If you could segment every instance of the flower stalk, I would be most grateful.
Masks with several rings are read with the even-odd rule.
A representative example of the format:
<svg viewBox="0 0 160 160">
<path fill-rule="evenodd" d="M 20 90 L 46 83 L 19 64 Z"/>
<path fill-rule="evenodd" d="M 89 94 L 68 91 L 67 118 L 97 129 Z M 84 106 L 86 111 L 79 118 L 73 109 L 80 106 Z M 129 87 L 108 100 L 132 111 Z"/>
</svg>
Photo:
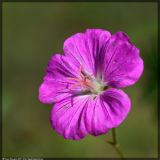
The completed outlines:
<svg viewBox="0 0 160 160">
<path fill-rule="evenodd" d="M 107 143 L 111 144 L 115 149 L 118 154 L 122 160 L 124 160 L 125 159 L 123 154 L 119 147 L 120 147 L 120 145 L 117 140 L 116 134 L 116 130 L 114 127 L 112 130 L 112 141 L 107 141 Z"/>
</svg>

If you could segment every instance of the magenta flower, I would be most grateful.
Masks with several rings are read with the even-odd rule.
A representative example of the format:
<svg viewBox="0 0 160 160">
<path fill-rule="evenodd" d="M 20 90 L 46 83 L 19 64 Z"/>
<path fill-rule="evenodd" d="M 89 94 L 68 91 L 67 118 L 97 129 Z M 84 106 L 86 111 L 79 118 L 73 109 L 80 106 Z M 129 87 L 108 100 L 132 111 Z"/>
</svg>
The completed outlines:
<svg viewBox="0 0 160 160">
<path fill-rule="evenodd" d="M 55 103 L 51 112 L 50 121 L 52 126 L 59 134 L 64 136 L 64 138 L 78 140 L 84 137 L 88 134 L 94 135 L 95 136 L 107 133 L 111 129 L 119 126 L 129 113 L 131 104 L 130 100 L 126 93 L 119 89 L 133 84 L 138 80 L 142 73 L 143 69 L 143 61 L 139 55 L 139 50 L 131 42 L 128 36 L 122 32 L 118 32 L 112 35 L 107 31 L 100 29 L 87 29 L 85 33 L 78 33 L 67 39 L 64 43 L 64 55 L 57 54 L 53 55 L 47 67 L 44 80 L 39 90 L 39 98 L 41 102 L 49 104 Z"/>
</svg>

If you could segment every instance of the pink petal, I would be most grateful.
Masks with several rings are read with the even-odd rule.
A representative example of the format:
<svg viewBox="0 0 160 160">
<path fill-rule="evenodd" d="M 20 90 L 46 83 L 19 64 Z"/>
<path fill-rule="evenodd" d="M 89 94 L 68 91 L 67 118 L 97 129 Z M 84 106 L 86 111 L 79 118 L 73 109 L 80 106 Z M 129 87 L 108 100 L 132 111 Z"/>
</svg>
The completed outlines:
<svg viewBox="0 0 160 160">
<path fill-rule="evenodd" d="M 89 97 L 87 96 L 77 96 L 79 97 L 69 98 L 67 99 L 55 104 L 55 105 L 52 110 L 50 119 L 52 127 L 60 134 L 64 136 L 64 138 L 70 139 L 74 139 L 78 140 L 84 137 L 85 137 L 86 134 L 88 134 L 88 130 L 87 132 L 86 127 L 84 124 L 84 120 L 83 115 L 84 117 L 85 108 L 88 104 Z"/>
<path fill-rule="evenodd" d="M 127 116 L 130 110 L 131 104 L 130 99 L 127 94 L 123 91 L 119 89 L 109 88 L 111 89 L 106 90 L 100 97 L 101 101 L 101 105 L 102 107 L 106 107 L 106 111 L 108 112 L 108 118 L 107 124 L 108 128 L 113 128 L 119 126 L 122 122 Z"/>
<path fill-rule="evenodd" d="M 54 102 L 60 101 L 61 100 L 69 96 L 70 95 L 68 89 L 67 90 L 68 86 L 67 81 L 66 83 L 59 81 L 57 81 L 53 79 L 45 79 L 43 83 L 41 85 L 39 89 L 39 99 L 42 103 L 51 104 Z"/>
<path fill-rule="evenodd" d="M 39 100 L 43 103 L 47 103 L 52 104 L 50 103 L 56 102 L 62 99 L 67 97 L 73 93 L 69 89 L 74 83 L 74 81 L 68 79 L 69 77 L 73 77 L 76 78 L 80 76 L 77 70 L 76 66 L 72 65 L 72 64 L 72 60 L 69 59 L 63 55 L 53 55 L 51 59 L 48 64 L 47 68 L 47 72 L 44 78 L 44 80 L 39 89 Z M 82 89 L 78 86 L 74 87 L 74 90 L 78 90 Z M 70 62 L 71 62 L 71 63 L 67 63 Z"/>
<path fill-rule="evenodd" d="M 85 121 L 87 129 L 89 133 L 96 136 L 99 135 L 107 133 L 110 129 L 116 127 L 122 123 L 122 122 L 126 117 L 130 109 L 130 100 L 128 96 L 121 90 L 113 89 L 109 89 L 99 96 L 97 96 L 95 100 L 90 101 L 90 105 L 87 106 L 89 106 L 86 110 L 86 121 Z"/>
<path fill-rule="evenodd" d="M 83 68 L 87 73 L 96 75 L 98 73 L 96 73 L 100 66 L 100 60 L 102 59 L 99 59 L 100 53 L 103 48 L 104 44 L 107 42 L 111 35 L 109 32 L 101 29 L 89 29 L 84 33 L 78 33 L 74 35 L 67 39 L 64 43 L 64 51 L 65 55 L 70 57 L 70 59 L 76 63 L 80 62 L 79 63 L 80 66 L 81 64 Z"/>
<path fill-rule="evenodd" d="M 107 43 L 105 51 L 104 64 L 104 70 L 103 75 L 104 73 L 104 79 L 108 84 L 109 85 L 118 88 L 125 87 L 134 84 L 140 77 L 143 71 L 144 66 L 143 65 L 143 61 L 139 55 L 139 49 L 134 46 L 130 41 L 128 36 L 125 33 L 121 32 L 117 32 L 116 34 L 112 35 L 108 42 Z"/>
</svg>

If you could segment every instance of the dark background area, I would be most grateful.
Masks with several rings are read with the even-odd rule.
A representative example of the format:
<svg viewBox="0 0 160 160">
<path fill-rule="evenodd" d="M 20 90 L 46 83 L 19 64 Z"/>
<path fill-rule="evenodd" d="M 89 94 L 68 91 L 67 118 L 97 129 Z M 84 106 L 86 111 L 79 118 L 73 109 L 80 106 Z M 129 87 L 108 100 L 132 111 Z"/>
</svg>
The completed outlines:
<svg viewBox="0 0 160 160">
<path fill-rule="evenodd" d="M 49 117 L 50 111 L 52 106 L 41 104 L 38 99 L 38 90 L 45 73 L 45 68 L 52 54 L 57 53 L 63 53 L 63 43 L 66 38 L 78 32 L 83 32 L 88 28 L 100 28 L 108 30 L 113 34 L 118 31 L 124 31 L 130 36 L 131 40 L 140 50 L 145 65 L 144 72 L 140 80 L 134 85 L 124 89 L 131 99 L 132 105 L 131 111 L 126 119 L 117 129 L 118 139 L 122 149 L 126 157 L 157 157 L 157 65 L 157 41 L 158 31 L 157 3 L 97 3 L 99 2 L 91 3 L 39 3 L 6 3 L 3 3 L 3 23 L 2 27 L 3 37 L 3 68 L 3 85 L 2 89 L 3 93 L 2 99 L 3 105 L 2 111 L 3 115 L 3 156 L 8 157 L 12 156 L 39 157 L 118 157 L 114 149 L 104 141 L 111 139 L 111 133 L 97 137 L 89 136 L 80 141 L 66 140 L 55 132 L 50 126 Z"/>
</svg>

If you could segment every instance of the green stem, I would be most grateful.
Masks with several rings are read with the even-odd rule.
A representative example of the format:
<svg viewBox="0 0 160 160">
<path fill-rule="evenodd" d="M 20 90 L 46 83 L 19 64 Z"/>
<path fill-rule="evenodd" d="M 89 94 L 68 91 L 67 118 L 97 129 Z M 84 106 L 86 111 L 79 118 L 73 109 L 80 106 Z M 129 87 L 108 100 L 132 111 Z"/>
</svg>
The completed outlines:
<svg viewBox="0 0 160 160">
<path fill-rule="evenodd" d="M 112 137 L 113 141 L 106 141 L 113 146 L 118 154 L 119 154 L 120 158 L 123 160 L 125 159 L 122 152 L 120 151 L 119 146 L 120 146 L 117 140 L 116 134 L 116 130 L 114 127 L 112 130 Z"/>
</svg>

